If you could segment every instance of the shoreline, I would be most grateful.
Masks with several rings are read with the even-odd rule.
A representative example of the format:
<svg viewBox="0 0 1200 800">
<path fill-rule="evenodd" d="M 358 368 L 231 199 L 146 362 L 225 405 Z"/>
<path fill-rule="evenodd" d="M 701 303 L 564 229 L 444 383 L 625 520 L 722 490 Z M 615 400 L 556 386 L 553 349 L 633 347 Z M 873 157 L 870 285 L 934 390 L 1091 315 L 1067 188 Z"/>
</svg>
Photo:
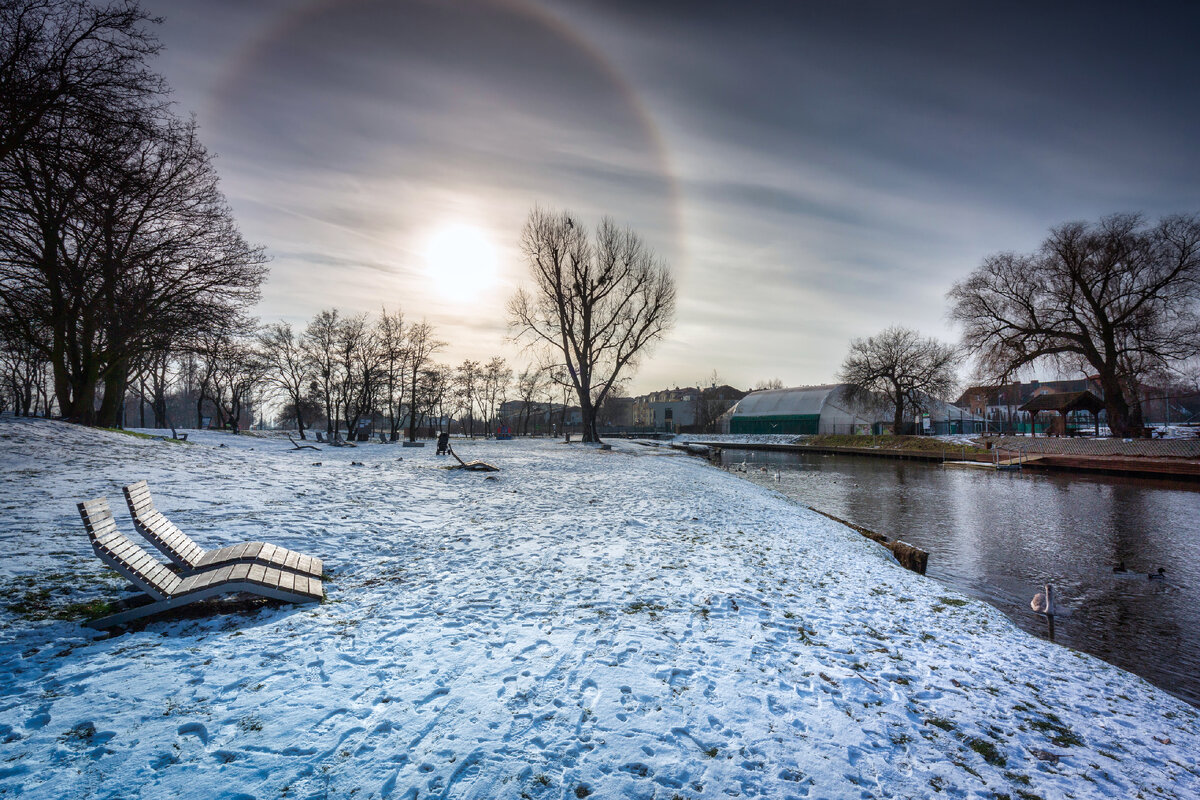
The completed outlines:
<svg viewBox="0 0 1200 800">
<path fill-rule="evenodd" d="M 1024 454 L 1029 460 L 1022 463 L 1022 469 L 1098 474 L 1165 479 L 1194 484 L 1200 481 L 1200 459 L 1177 457 L 1086 455 L 1077 455 L 1061 453 Z M 993 463 L 996 457 L 991 454 L 955 453 L 955 447 L 947 446 L 944 453 L 897 448 L 867 447 L 848 447 L 833 445 L 815 445 L 776 443 L 739 443 L 708 440 L 691 440 L 686 443 L 671 443 L 672 448 L 683 449 L 688 445 L 704 446 L 714 450 L 749 450 L 782 452 L 853 455 L 880 458 L 921 461 L 936 464 L 965 461 L 986 466 Z M 1022 454 L 1015 450 L 1001 448 L 997 450 L 1005 461 L 1022 458 Z"/>
</svg>

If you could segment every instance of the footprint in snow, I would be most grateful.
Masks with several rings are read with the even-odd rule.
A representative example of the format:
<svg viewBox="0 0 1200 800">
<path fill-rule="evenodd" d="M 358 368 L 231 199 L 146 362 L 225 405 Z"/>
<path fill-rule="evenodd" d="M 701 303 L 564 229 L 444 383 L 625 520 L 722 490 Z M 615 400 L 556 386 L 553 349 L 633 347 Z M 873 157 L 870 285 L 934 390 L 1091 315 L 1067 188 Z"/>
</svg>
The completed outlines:
<svg viewBox="0 0 1200 800">
<path fill-rule="evenodd" d="M 177 731 L 177 735 L 181 736 L 190 735 L 196 736 L 203 744 L 207 745 L 209 739 L 209 735 L 207 729 L 203 724 L 196 722 L 186 723 L 178 727 Z"/>
</svg>

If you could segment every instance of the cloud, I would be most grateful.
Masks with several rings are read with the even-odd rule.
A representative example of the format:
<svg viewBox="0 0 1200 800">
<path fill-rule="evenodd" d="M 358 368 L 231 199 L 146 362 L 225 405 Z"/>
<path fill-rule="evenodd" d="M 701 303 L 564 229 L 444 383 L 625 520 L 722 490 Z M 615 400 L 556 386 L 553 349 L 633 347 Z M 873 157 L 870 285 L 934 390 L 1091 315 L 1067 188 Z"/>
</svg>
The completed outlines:
<svg viewBox="0 0 1200 800">
<path fill-rule="evenodd" d="M 203 4 L 150 0 L 150 11 L 166 15 L 164 68 L 183 109 L 196 109 L 244 232 L 275 255 L 261 313 L 301 321 L 323 306 L 375 311 L 382 301 L 437 324 L 451 361 L 517 351 L 504 341 L 504 301 L 523 275 L 516 241 L 531 205 L 569 208 L 590 223 L 605 213 L 633 227 L 677 267 L 680 289 L 679 326 L 643 366 L 632 390 L 692 381 L 713 369 L 740 386 L 774 374 L 799 384 L 830 380 L 850 339 L 898 322 L 947 338 L 943 292 L 991 251 L 1032 249 L 1054 223 L 1128 209 L 1156 214 L 1196 209 L 1200 156 L 1192 145 L 1197 113 L 1190 40 L 1197 11 L 1185 7 L 1164 26 L 1127 8 L 1119 15 L 1099 4 L 1082 11 L 1032 4 L 1000 10 L 959 3 L 756 4 L 430 0 L 247 4 L 224 0 Z M 477 225 L 492 239 L 501 258 L 500 287 L 477 303 L 450 303 L 429 288 L 421 247 L 435 229 L 452 223 Z"/>
</svg>

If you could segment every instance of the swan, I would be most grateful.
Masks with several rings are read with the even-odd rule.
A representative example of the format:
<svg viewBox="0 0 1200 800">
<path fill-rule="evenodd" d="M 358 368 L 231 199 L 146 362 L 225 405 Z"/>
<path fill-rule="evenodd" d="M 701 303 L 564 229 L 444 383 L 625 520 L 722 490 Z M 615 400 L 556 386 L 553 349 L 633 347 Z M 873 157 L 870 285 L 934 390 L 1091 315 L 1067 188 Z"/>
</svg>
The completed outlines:
<svg viewBox="0 0 1200 800">
<path fill-rule="evenodd" d="M 1034 612 L 1051 616 L 1056 615 L 1056 609 L 1053 596 L 1053 590 L 1048 584 L 1044 591 L 1036 594 L 1031 601 L 1030 606 Z"/>
</svg>

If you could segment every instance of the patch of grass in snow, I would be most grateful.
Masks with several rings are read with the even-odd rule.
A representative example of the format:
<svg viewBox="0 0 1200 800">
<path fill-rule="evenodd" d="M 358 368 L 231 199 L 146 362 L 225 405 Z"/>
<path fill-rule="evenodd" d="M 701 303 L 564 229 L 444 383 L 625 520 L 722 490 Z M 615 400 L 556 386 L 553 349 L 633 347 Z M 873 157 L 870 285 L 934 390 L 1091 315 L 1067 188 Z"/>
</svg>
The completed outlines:
<svg viewBox="0 0 1200 800">
<path fill-rule="evenodd" d="M 1006 759 L 991 741 L 981 738 L 971 738 L 966 743 L 971 749 L 982 757 L 989 764 L 993 766 L 1002 767 L 1006 765 Z"/>
<path fill-rule="evenodd" d="M 939 602 L 945 605 L 955 607 L 962 607 L 968 605 L 969 601 L 965 599 L 954 598 L 945 596 L 938 597 Z"/>
<path fill-rule="evenodd" d="M 645 611 L 653 618 L 657 613 L 667 610 L 664 605 L 639 600 L 629 604 L 623 609 L 626 614 L 635 614 Z"/>
<path fill-rule="evenodd" d="M 260 718 L 255 715 L 249 715 L 239 720 L 238 727 L 245 732 L 255 732 L 263 730 L 263 726 Z"/>
<path fill-rule="evenodd" d="M 1030 727 L 1049 737 L 1052 743 L 1058 746 L 1075 746 L 1082 745 L 1083 741 L 1076 733 L 1063 723 L 1059 717 L 1051 712 L 1044 712 L 1046 719 L 1033 719 L 1027 720 Z"/>
<path fill-rule="evenodd" d="M 77 725 L 64 733 L 59 737 L 61 741 L 75 748 L 83 748 L 89 745 L 97 733 L 93 722 L 84 722 Z"/>
<path fill-rule="evenodd" d="M 117 433 L 140 439 L 153 440 L 157 440 L 179 444 L 189 444 L 185 440 L 175 439 L 168 437 L 127 430 L 116 428 L 101 428 L 101 430 Z"/>
<path fill-rule="evenodd" d="M 82 618 L 89 621 L 98 619 L 116 612 L 116 607 L 113 603 L 99 598 L 84 602 L 70 603 L 56 611 L 55 616 L 60 619 L 75 619 Z"/>
<path fill-rule="evenodd" d="M 64 596 L 74 592 L 75 586 L 86 582 L 91 585 L 108 583 L 104 576 L 89 575 L 61 575 L 63 581 L 69 578 L 70 582 L 53 582 L 47 585 L 47 581 L 54 581 L 56 577 L 36 576 L 24 576 L 14 580 L 5 598 L 5 607 L 10 613 L 29 620 L 94 620 L 114 612 L 115 608 L 111 602 L 97 598 L 84 601 L 64 602 Z"/>
<path fill-rule="evenodd" d="M 925 724 L 933 726 L 949 732 L 950 731 L 954 731 L 956 727 L 953 721 L 947 718 L 936 716 L 932 716 L 924 720 Z"/>
</svg>

